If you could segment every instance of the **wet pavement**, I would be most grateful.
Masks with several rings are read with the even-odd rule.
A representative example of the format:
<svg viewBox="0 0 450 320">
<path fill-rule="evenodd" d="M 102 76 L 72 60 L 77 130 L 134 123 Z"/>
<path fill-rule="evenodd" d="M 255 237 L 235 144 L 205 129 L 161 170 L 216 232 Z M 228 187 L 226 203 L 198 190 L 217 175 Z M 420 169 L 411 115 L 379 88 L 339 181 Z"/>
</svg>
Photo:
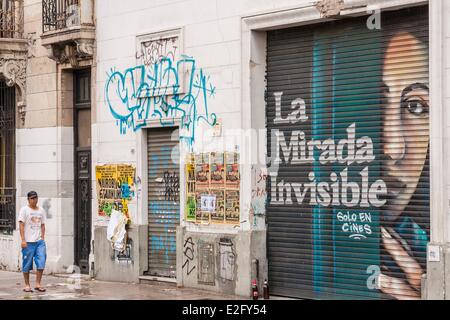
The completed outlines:
<svg viewBox="0 0 450 320">
<path fill-rule="evenodd" d="M 213 292 L 187 288 L 177 288 L 174 283 L 157 282 L 155 281 L 140 284 L 99 281 L 85 276 L 73 275 L 69 276 L 65 275 L 43 275 L 43 286 L 47 291 L 43 293 L 35 291 L 32 293 L 27 293 L 23 291 L 24 285 L 22 273 L 2 271 L 0 271 L 0 300 L 22 300 L 26 299 L 31 300 L 245 300 L 245 297 L 221 294 Z M 35 274 L 31 272 L 30 277 L 31 286 L 34 287 L 35 281 Z"/>
</svg>

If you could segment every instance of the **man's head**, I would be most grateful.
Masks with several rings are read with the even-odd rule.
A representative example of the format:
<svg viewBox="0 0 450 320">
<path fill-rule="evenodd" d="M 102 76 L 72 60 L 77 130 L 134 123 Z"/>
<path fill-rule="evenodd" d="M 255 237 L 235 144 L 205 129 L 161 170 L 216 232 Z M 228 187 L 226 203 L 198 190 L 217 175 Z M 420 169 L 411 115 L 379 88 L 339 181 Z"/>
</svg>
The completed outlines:
<svg viewBox="0 0 450 320">
<path fill-rule="evenodd" d="M 29 191 L 27 195 L 28 202 L 31 207 L 35 207 L 37 204 L 38 200 L 38 196 L 37 192 L 33 191 Z"/>
</svg>

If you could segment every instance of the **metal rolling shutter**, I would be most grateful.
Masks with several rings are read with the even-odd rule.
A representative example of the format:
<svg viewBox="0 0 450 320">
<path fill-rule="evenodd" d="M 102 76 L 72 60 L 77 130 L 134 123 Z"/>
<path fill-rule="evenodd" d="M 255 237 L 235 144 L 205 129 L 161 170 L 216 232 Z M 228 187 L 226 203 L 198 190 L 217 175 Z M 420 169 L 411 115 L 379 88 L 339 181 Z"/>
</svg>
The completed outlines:
<svg viewBox="0 0 450 320">
<path fill-rule="evenodd" d="M 267 76 L 266 109 L 268 153 L 272 160 L 273 176 L 268 178 L 268 262 L 271 293 L 284 296 L 318 299 L 412 299 L 420 297 L 420 275 L 426 272 L 426 245 L 429 240 L 429 136 L 427 92 L 428 80 L 428 7 L 418 7 L 392 12 L 382 12 L 382 30 L 367 29 L 367 17 L 345 19 L 324 24 L 269 31 L 267 37 Z M 350 158 L 353 151 L 344 139 L 350 140 L 355 131 L 355 154 L 359 147 L 367 147 L 366 153 L 358 153 L 353 163 Z M 322 150 L 313 145 L 313 161 L 301 158 L 303 147 L 309 157 L 308 142 L 320 140 Z M 337 152 L 340 141 L 343 152 L 341 157 L 349 160 L 345 163 L 333 159 Z M 342 185 L 346 173 L 348 182 L 356 182 L 348 187 L 346 198 Z M 275 171 L 274 158 L 277 149 L 280 157 L 279 169 Z M 281 114 L 277 114 L 277 96 L 281 101 Z M 388 279 L 398 282 L 397 287 L 388 283 Z M 374 158 L 370 161 L 370 140 Z M 309 188 L 301 200 L 305 184 Z M 333 187 L 335 182 L 339 183 L 337 193 Z M 326 156 L 321 153 L 325 150 L 331 151 Z M 365 190 L 363 174 L 367 177 Z"/>
<path fill-rule="evenodd" d="M 164 128 L 160 129 L 149 129 L 147 134 L 148 138 L 148 210 L 149 214 L 148 218 L 149 228 L 149 267 L 148 274 L 165 277 L 176 278 L 176 228 L 179 224 L 179 156 L 178 141 L 172 141 L 171 136 L 174 131 L 174 128 Z"/>
</svg>

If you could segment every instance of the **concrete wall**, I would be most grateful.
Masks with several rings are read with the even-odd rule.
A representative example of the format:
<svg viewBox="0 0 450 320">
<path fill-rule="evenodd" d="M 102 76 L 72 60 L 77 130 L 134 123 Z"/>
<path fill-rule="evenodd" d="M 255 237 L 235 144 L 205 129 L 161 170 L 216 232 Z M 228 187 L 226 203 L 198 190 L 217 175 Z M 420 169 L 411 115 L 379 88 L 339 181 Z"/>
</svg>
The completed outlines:
<svg viewBox="0 0 450 320">
<path fill-rule="evenodd" d="M 189 232 L 183 227 L 177 228 L 177 246 L 182 247 L 177 250 L 177 285 L 182 286 L 214 291 L 229 294 L 234 294 L 244 296 L 249 296 L 250 292 L 248 284 L 251 282 L 251 270 L 248 259 L 254 256 L 253 252 L 249 254 L 248 249 L 252 240 L 250 232 L 243 231 L 234 235 L 226 234 L 217 234 L 194 232 Z"/>
<path fill-rule="evenodd" d="M 113 250 L 110 243 L 106 237 L 107 227 L 96 227 L 94 231 L 95 242 L 94 243 L 94 254 L 95 258 L 93 274 L 96 279 L 108 281 L 130 282 L 139 283 L 139 277 L 147 267 L 146 261 L 148 248 L 147 242 L 147 230 L 146 226 L 133 226 L 128 229 L 128 241 L 131 250 L 129 258 L 119 259 Z"/>
<path fill-rule="evenodd" d="M 16 138 L 18 151 L 17 156 L 17 174 L 18 186 L 17 190 L 18 200 L 17 209 L 27 204 L 26 193 L 32 189 L 39 193 L 39 205 L 47 211 L 46 236 L 48 255 L 47 272 L 62 272 L 65 268 L 73 263 L 73 224 L 74 220 L 73 209 L 73 175 L 72 128 L 64 128 L 52 127 L 48 128 L 23 129 L 19 130 Z"/>
<path fill-rule="evenodd" d="M 1 235 L 0 238 L 0 270 L 7 270 L 16 271 L 20 270 L 19 263 L 20 265 L 20 258 L 19 254 L 20 250 L 16 248 L 20 248 L 20 243 L 16 237 L 5 236 Z"/>
</svg>

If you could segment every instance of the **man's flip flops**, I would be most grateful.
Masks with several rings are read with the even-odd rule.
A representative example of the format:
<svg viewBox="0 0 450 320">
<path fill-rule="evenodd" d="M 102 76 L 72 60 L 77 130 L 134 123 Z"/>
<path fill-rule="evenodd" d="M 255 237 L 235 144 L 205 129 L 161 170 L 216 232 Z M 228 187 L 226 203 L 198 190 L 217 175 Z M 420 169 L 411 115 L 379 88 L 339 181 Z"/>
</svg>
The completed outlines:
<svg viewBox="0 0 450 320">
<path fill-rule="evenodd" d="M 30 293 L 34 292 L 31 288 L 29 289 L 23 289 L 24 292 Z"/>
<path fill-rule="evenodd" d="M 37 290 L 39 292 L 44 292 L 47 290 L 44 288 L 40 287 L 36 287 L 35 290 Z"/>
</svg>

